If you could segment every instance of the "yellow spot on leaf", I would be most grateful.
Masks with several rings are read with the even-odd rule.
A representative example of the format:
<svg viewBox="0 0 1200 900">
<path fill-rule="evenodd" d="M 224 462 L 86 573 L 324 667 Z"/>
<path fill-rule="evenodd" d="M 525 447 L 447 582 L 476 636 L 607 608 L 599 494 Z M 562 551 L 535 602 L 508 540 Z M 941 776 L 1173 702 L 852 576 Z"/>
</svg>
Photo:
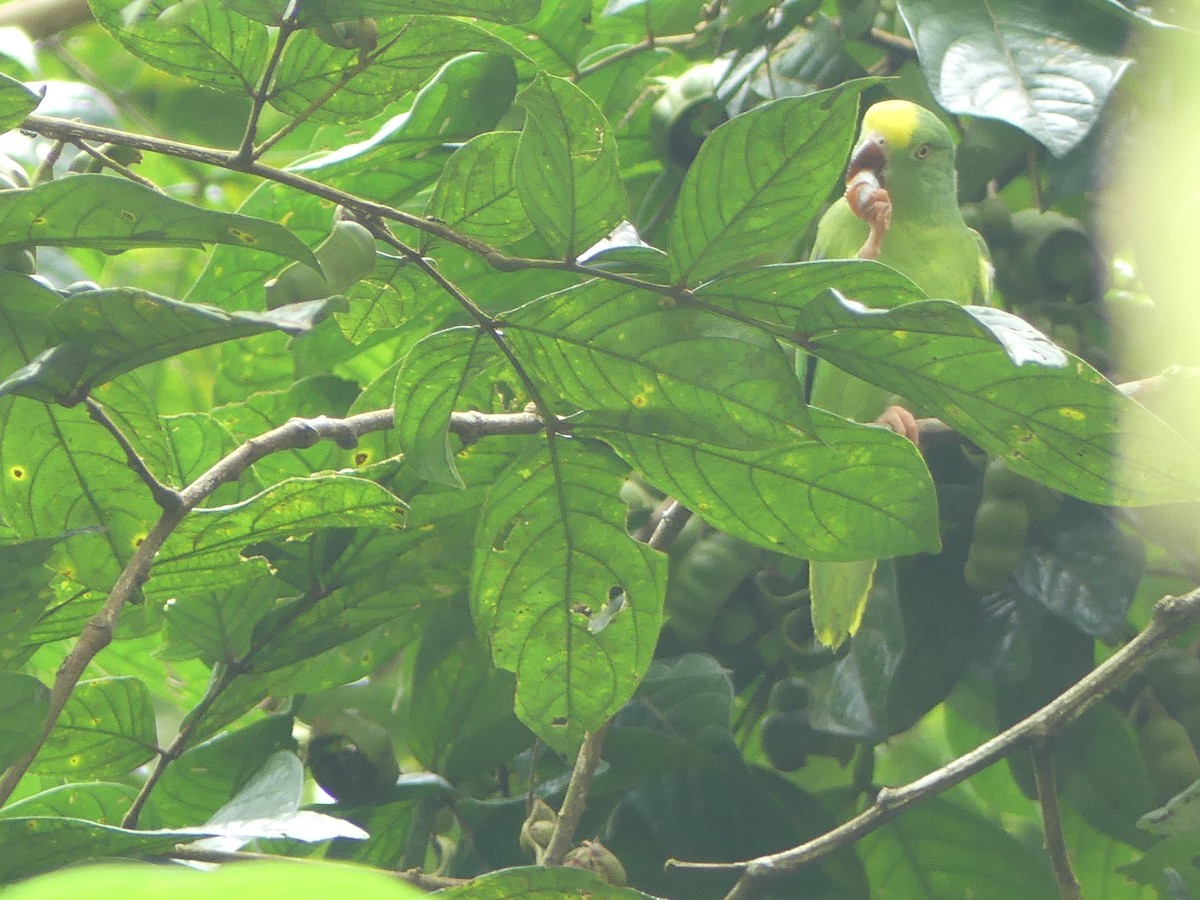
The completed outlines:
<svg viewBox="0 0 1200 900">
<path fill-rule="evenodd" d="M 253 246 L 258 244 L 258 239 L 252 234 L 244 230 L 236 228 L 230 228 L 229 233 L 237 240 L 243 244 Z"/>
<path fill-rule="evenodd" d="M 26 476 L 26 472 L 24 468 L 20 466 L 13 466 L 10 470 L 11 477 L 15 480 L 23 480 Z"/>
<path fill-rule="evenodd" d="M 138 220 L 138 216 L 133 211 L 125 210 L 120 210 L 119 215 L 131 222 L 135 222 Z"/>
<path fill-rule="evenodd" d="M 1076 421 L 1083 421 L 1086 417 L 1085 413 L 1076 408 L 1070 407 L 1060 407 L 1058 411 L 1061 416 Z"/>
</svg>

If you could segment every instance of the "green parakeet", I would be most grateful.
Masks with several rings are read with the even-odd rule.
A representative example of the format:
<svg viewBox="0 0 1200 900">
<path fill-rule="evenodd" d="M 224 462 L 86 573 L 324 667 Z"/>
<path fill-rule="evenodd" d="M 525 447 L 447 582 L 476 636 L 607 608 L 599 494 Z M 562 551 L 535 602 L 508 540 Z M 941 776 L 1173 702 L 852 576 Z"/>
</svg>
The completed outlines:
<svg viewBox="0 0 1200 900">
<path fill-rule="evenodd" d="M 811 258 L 815 259 L 875 258 L 904 274 L 932 298 L 950 299 L 963 304 L 987 304 L 991 291 L 991 261 L 981 236 L 965 224 L 957 202 L 955 146 L 949 130 L 934 113 L 908 101 L 888 100 L 868 108 L 847 169 L 848 194 L 836 201 L 819 222 Z M 845 563 L 813 562 L 810 569 L 813 622 L 818 639 L 835 648 L 859 628 L 877 561 L 865 560 Z M 820 361 L 814 369 L 811 404 L 855 421 L 879 422 L 892 394 Z M 887 417 L 890 426 L 916 440 L 915 420 L 901 409 L 899 418 Z"/>
</svg>

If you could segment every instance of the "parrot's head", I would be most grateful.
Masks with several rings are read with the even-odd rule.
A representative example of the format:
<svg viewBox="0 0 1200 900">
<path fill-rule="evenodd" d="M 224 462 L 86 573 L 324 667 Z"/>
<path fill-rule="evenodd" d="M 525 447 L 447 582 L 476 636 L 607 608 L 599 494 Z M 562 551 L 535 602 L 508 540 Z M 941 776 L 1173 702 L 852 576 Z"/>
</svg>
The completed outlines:
<svg viewBox="0 0 1200 900">
<path fill-rule="evenodd" d="M 904 100 L 889 100 L 874 104 L 865 112 L 859 137 L 851 156 L 846 175 L 848 181 L 862 171 L 871 170 L 890 194 L 896 216 L 940 211 L 946 205 L 957 207 L 956 177 L 954 164 L 955 146 L 949 130 L 935 114 L 925 108 Z"/>
</svg>

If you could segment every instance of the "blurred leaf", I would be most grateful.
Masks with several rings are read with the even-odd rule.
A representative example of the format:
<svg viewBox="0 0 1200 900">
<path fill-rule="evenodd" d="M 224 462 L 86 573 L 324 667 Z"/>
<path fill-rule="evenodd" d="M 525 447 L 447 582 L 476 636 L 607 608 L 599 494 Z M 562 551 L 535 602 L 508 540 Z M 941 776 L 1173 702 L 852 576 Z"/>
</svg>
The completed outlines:
<svg viewBox="0 0 1200 900">
<path fill-rule="evenodd" d="M 863 838 L 857 846 L 873 892 L 885 889 L 899 896 L 928 895 L 930 885 L 938 885 L 939 896 L 957 896 L 971 892 L 992 897 L 1052 898 L 1058 895 L 1045 854 L 1009 834 L 999 825 L 944 798 L 932 798 Z"/>
<path fill-rule="evenodd" d="M 818 93 L 766 103 L 718 127 L 705 141 L 683 180 L 671 227 L 669 251 L 674 282 L 695 285 L 730 268 L 741 266 L 767 253 L 778 258 L 783 242 L 792 240 L 822 210 L 843 169 L 856 126 L 858 94 L 873 82 L 863 80 Z"/>
<path fill-rule="evenodd" d="M 1018 317 L 998 309 L 963 306 L 948 300 L 918 301 L 887 310 L 870 309 L 834 293 L 807 304 L 794 324 L 804 348 L 862 379 L 896 393 L 937 416 L 992 455 L 1003 457 L 1013 470 L 1053 488 L 1091 502 L 1118 505 L 1146 505 L 1200 497 L 1200 452 L 1079 358 L 1071 356 Z"/>
<path fill-rule="evenodd" d="M 195 247 L 204 244 L 221 244 L 267 252 L 319 267 L 312 253 L 294 234 L 279 225 L 248 216 L 209 210 L 186 203 L 121 177 L 81 174 L 41 183 L 37 187 L 0 192 L 0 245 L 31 247 L 42 245 L 78 247 L 117 252 L 136 247 Z"/>
<path fill-rule="evenodd" d="M 627 215 L 627 198 L 619 174 L 616 140 L 611 127 L 588 94 L 567 80 L 539 73 L 532 84 L 518 95 L 517 102 L 526 112 L 526 120 L 515 154 L 516 189 L 530 222 L 549 246 L 550 252 L 559 258 L 574 259 Z"/>
<path fill-rule="evenodd" d="M 506 335 L 525 366 L 544 383 L 543 390 L 558 392 L 573 406 L 595 413 L 640 433 L 665 433 L 747 450 L 790 430 L 798 437 L 809 431 L 803 388 L 775 340 L 762 332 L 691 307 L 665 305 L 663 295 L 604 280 L 595 280 L 531 302 L 503 316 Z"/>
<path fill-rule="evenodd" d="M 938 547 L 936 506 L 928 471 L 912 444 L 889 430 L 852 423 L 813 408 L 814 437 L 808 439 L 784 430 L 757 450 L 738 450 L 665 434 L 649 438 L 601 423 L 575 426 L 574 433 L 594 435 L 608 443 L 652 485 L 676 498 L 713 526 L 759 546 L 808 559 L 853 560 L 915 553 Z"/>
<path fill-rule="evenodd" d="M 600 446 L 559 439 L 538 442 L 495 478 L 479 516 L 470 600 L 477 630 L 490 646 L 496 666 L 517 674 L 516 712 L 548 745 L 563 752 L 578 744 L 585 731 L 596 729 L 631 696 L 652 655 L 660 627 L 666 568 L 666 557 L 629 538 L 624 527 L 625 507 L 617 495 L 626 469 Z M 611 608 L 616 612 L 603 622 L 598 616 Z"/>
<path fill-rule="evenodd" d="M 938 102 L 950 112 L 1008 121 L 1044 144 L 1056 156 L 1062 156 L 1080 142 L 1095 124 L 1109 96 L 1131 60 L 1121 55 L 1128 24 L 1107 4 L 1108 13 L 1097 14 L 1096 4 L 1070 0 L 1051 7 L 1028 0 L 978 0 L 950 5 L 933 0 L 898 0 L 898 7 L 909 33 L 913 36 L 922 70 Z"/>
<path fill-rule="evenodd" d="M 395 15 L 401 12 L 417 12 L 441 15 L 469 16 L 491 21 L 519 23 L 524 22 L 538 13 L 542 0 L 464 0 L 452 2 L 445 0 L 311 0 L 303 9 L 304 16 L 321 15 L 337 19 L 344 19 L 368 16 L 382 16 Z"/>
<path fill-rule="evenodd" d="M 469 884 L 444 890 L 440 893 L 448 900 L 506 900 L 517 897 L 527 900 L 557 900 L 570 896 L 585 897 L 591 900 L 652 900 L 649 896 L 631 888 L 613 886 L 594 873 L 583 869 L 568 867 L 534 867 L 530 866 L 503 870 L 486 874 L 471 880 Z"/>
<path fill-rule="evenodd" d="M 0 73 L 0 131 L 6 131 L 17 125 L 36 108 L 40 100 L 39 95 L 20 82 Z"/>
<path fill-rule="evenodd" d="M 294 749 L 291 716 L 271 716 L 235 731 L 226 733 L 189 749 L 169 765 L 150 796 L 145 815 L 166 827 L 186 827 L 206 822 L 250 781 L 276 751 Z"/>
<path fill-rule="evenodd" d="M 41 735 L 49 710 L 49 689 L 38 680 L 29 675 L 13 672 L 0 672 L 0 767 L 7 767 L 26 753 Z"/>
<path fill-rule="evenodd" d="M 87 777 L 98 778 L 125 774 L 154 757 L 157 745 L 154 715 L 149 692 L 139 679 L 128 677 L 112 677 L 79 682 L 30 770 L 35 773 L 71 777 L 86 773 Z"/>
<path fill-rule="evenodd" d="M 355 122 L 381 113 L 398 97 L 418 88 L 452 58 L 474 52 L 492 53 L 522 59 L 520 51 L 469 22 L 444 16 L 417 15 L 379 20 L 378 47 L 368 50 L 335 48 L 322 40 L 313 30 L 306 29 L 291 35 L 275 73 L 270 103 L 288 115 L 304 115 L 316 122 Z"/>
</svg>

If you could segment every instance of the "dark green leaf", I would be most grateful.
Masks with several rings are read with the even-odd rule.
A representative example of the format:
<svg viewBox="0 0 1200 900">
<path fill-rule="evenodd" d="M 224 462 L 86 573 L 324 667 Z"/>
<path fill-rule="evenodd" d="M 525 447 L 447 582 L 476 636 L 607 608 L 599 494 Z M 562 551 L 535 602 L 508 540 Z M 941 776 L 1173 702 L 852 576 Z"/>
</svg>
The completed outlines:
<svg viewBox="0 0 1200 900">
<path fill-rule="evenodd" d="M 147 814 L 166 827 L 184 827 L 205 822 L 235 794 L 241 790 L 276 751 L 294 748 L 294 742 L 291 736 L 292 720 L 290 716 L 271 716 L 236 731 L 224 734 L 188 750 L 168 767 L 150 797 Z"/>
<path fill-rule="evenodd" d="M 737 450 L 662 434 L 653 438 L 610 429 L 606 424 L 576 428 L 576 433 L 593 433 L 611 445 L 649 482 L 677 499 L 717 528 L 757 545 L 804 558 L 844 561 L 887 557 L 937 549 L 936 506 L 929 473 L 913 445 L 887 429 L 859 425 L 813 409 L 814 438 L 783 433 L 757 450 Z"/>
<path fill-rule="evenodd" d="M 499 246 L 511 243 L 531 233 L 532 229 L 518 195 L 514 167 L 520 137 L 516 132 L 500 131 L 479 135 L 460 147 L 449 160 L 426 209 L 426 215 L 436 218 L 465 235 Z"/>
<path fill-rule="evenodd" d="M 572 260 L 619 223 L 627 212 L 627 198 L 619 175 L 616 140 L 611 127 L 592 99 L 572 82 L 540 72 L 532 84 L 519 94 L 516 102 L 526 110 L 527 117 L 515 155 L 515 173 L 519 197 L 531 222 L 555 256 Z"/>
<path fill-rule="evenodd" d="M 248 96 L 252 95 L 267 59 L 270 38 L 266 25 L 232 13 L 225 3 L 178 3 L 174 0 L 151 0 L 145 3 L 131 4 L 126 0 L 89 0 L 97 21 L 129 51 L 152 66 L 212 88 Z M 137 10 L 133 21 L 127 20 L 131 8 Z M 172 14 L 162 14 L 172 8 Z"/>
<path fill-rule="evenodd" d="M 268 252 L 315 266 L 319 265 L 309 249 L 291 231 L 273 223 L 243 215 L 206 210 L 122 178 L 103 175 L 82 174 L 45 182 L 33 188 L 0 192 L 0 244 L 27 247 L 43 245 L 79 247 L 116 252 L 136 247 L 192 247 L 215 243 Z"/>
<path fill-rule="evenodd" d="M 860 80 L 821 93 L 769 102 L 720 126 L 705 140 L 681 187 L 671 230 L 669 250 L 673 278 L 677 283 L 693 285 L 768 253 L 778 258 L 783 243 L 794 239 L 822 209 L 841 172 L 855 131 L 858 93 L 870 84 Z"/>
<path fill-rule="evenodd" d="M 629 538 L 624 527 L 625 509 L 617 494 L 626 469 L 601 447 L 560 439 L 537 443 L 496 478 L 479 517 L 471 588 L 472 608 L 478 630 L 491 647 L 495 664 L 517 675 L 516 709 L 519 717 L 550 746 L 565 751 L 614 713 L 632 694 L 651 657 L 661 623 L 666 558 Z"/>
<path fill-rule="evenodd" d="M 153 758 L 157 744 L 153 709 L 149 692 L 139 679 L 127 677 L 112 677 L 79 682 L 30 770 L 40 774 L 98 778 L 124 774 Z"/>
<path fill-rule="evenodd" d="M 331 47 L 310 30 L 300 31 L 291 37 L 276 72 L 270 103 L 286 114 L 303 115 L 320 122 L 355 122 L 381 113 L 398 97 L 416 89 L 452 58 L 474 52 L 493 53 L 520 59 L 520 51 L 469 22 L 448 17 L 419 15 L 380 20 L 378 46 L 371 51 Z"/>
<path fill-rule="evenodd" d="M 463 487 L 464 483 L 455 466 L 449 431 L 450 416 L 458 403 L 466 382 L 477 374 L 494 356 L 493 346 L 476 327 L 462 327 L 435 333 L 417 343 L 406 357 L 397 376 L 394 402 L 397 436 L 404 450 L 406 462 L 423 478 L 454 487 Z"/>
<path fill-rule="evenodd" d="M 503 316 L 506 335 L 525 366 L 573 405 L 619 421 L 631 431 L 681 435 L 716 445 L 750 449 L 791 429 L 799 436 L 809 429 L 802 386 L 775 340 L 760 331 L 688 306 L 671 306 L 661 294 L 596 279 L 528 304 Z"/>
<path fill-rule="evenodd" d="M 1004 457 L 1012 469 L 1040 482 L 1093 503 L 1142 505 L 1200 498 L 1200 452 L 1147 410 L 1131 400 L 1086 363 L 1066 353 L 1018 317 L 997 309 L 961 306 L 948 300 L 919 301 L 888 310 L 872 310 L 834 294 L 807 304 L 795 323 L 806 349 L 862 379 L 896 393 L 942 419 L 992 455 Z"/>
<path fill-rule="evenodd" d="M 7 767 L 21 757 L 30 748 L 41 734 L 49 708 L 49 689 L 35 678 L 25 674 L 13 672 L 0 672 L 0 767 Z"/>
<path fill-rule="evenodd" d="M 977 0 L 949 5 L 932 0 L 900 0 L 898 7 L 915 42 L 922 70 L 939 104 L 953 112 L 1008 121 L 1044 144 L 1055 156 L 1063 156 L 1085 137 L 1097 120 L 1112 90 L 1131 60 L 1120 54 L 1128 26 L 1119 13 L 1097 14 L 1092 4 L 1071 0 L 1050 7 L 1030 0 Z"/>
<path fill-rule="evenodd" d="M 40 96 L 20 82 L 5 75 L 0 75 L 0 131 L 6 131 L 17 125 L 36 108 L 40 100 Z"/>
</svg>

